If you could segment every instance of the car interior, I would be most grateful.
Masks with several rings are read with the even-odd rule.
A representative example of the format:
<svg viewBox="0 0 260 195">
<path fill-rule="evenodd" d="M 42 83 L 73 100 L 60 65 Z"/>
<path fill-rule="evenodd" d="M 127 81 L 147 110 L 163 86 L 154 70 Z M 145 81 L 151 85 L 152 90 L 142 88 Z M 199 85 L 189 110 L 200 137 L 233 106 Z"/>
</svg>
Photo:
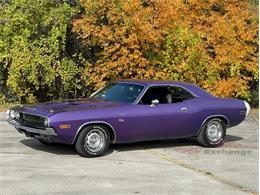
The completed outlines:
<svg viewBox="0 0 260 195">
<path fill-rule="evenodd" d="M 139 103 L 139 104 L 150 105 L 152 101 L 153 100 L 157 99 L 159 102 L 159 104 L 169 104 L 181 102 L 188 99 L 194 98 L 195 97 L 186 90 L 180 87 L 174 86 L 154 86 L 149 88 L 141 99 Z"/>
</svg>

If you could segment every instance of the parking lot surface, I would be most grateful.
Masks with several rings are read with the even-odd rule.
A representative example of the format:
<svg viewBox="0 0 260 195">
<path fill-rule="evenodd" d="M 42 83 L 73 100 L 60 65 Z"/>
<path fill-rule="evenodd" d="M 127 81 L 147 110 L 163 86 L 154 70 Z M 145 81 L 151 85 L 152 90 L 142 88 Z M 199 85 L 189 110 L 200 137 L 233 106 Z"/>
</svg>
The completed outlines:
<svg viewBox="0 0 260 195">
<path fill-rule="evenodd" d="M 106 156 L 95 158 L 83 158 L 77 155 L 77 154 L 72 146 L 57 144 L 47 146 L 31 138 L 27 138 L 22 134 L 20 134 L 4 120 L 4 114 L 0 113 L 0 195 L 19 194 L 33 195 L 42 194 L 82 194 L 86 195 L 90 194 L 112 194 L 128 195 L 133 194 L 151 195 L 156 194 L 219 194 L 258 194 L 258 156 L 259 152 L 258 147 L 258 116 L 252 114 L 242 123 L 238 126 L 228 129 L 224 145 L 218 148 L 204 148 L 200 146 L 192 139 L 184 139 L 161 141 L 145 142 L 141 143 L 118 145 L 113 145 Z"/>
</svg>

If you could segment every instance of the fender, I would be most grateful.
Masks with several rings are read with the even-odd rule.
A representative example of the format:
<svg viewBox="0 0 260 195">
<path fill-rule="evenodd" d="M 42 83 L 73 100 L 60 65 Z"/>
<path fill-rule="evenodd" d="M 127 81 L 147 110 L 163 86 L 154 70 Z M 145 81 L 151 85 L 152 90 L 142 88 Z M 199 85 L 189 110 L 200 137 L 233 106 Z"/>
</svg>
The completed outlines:
<svg viewBox="0 0 260 195">
<path fill-rule="evenodd" d="M 203 126 L 208 119 L 216 117 L 220 117 L 224 118 L 227 122 L 227 128 L 228 128 L 230 123 L 228 118 L 224 115 L 220 115 L 222 114 L 218 115 L 211 115 L 205 118 L 202 123 L 200 127 L 200 128 L 195 136 L 198 136 Z"/>
<path fill-rule="evenodd" d="M 112 125 L 104 121 L 91 121 L 84 123 L 81 125 L 80 126 L 77 131 L 73 140 L 71 144 L 74 144 L 78 135 L 83 128 L 84 126 L 92 124 L 104 124 L 109 126 L 113 132 L 114 134 L 114 140 L 113 138 L 112 143 L 115 143 L 116 141 L 116 133 Z"/>
</svg>

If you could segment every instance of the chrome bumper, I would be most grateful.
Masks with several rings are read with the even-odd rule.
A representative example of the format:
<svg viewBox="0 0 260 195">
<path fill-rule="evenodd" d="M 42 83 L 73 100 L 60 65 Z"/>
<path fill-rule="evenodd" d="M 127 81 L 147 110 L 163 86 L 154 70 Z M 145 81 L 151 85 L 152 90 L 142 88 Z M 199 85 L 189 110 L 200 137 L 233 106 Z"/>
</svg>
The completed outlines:
<svg viewBox="0 0 260 195">
<path fill-rule="evenodd" d="M 11 119 L 7 119 L 7 122 L 13 126 L 18 130 L 23 130 L 29 133 L 33 133 L 43 135 L 55 135 L 53 136 L 57 135 L 54 130 L 53 128 L 49 127 L 45 129 L 34 128 L 32 127 L 24 126 L 19 123 L 16 121 Z"/>
</svg>

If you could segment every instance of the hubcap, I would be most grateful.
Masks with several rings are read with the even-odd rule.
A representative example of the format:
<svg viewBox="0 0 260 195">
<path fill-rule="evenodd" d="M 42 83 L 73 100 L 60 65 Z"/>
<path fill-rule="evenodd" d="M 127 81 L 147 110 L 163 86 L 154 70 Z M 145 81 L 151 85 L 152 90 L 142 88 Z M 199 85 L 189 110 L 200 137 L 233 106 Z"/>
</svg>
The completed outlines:
<svg viewBox="0 0 260 195">
<path fill-rule="evenodd" d="M 85 146 L 84 144 L 85 149 L 90 151 L 91 152 L 96 152 L 102 149 L 105 143 L 105 137 L 103 131 L 99 129 L 94 129 L 89 132 L 88 133 L 85 138 Z"/>
<path fill-rule="evenodd" d="M 207 127 L 207 136 L 210 141 L 215 142 L 219 141 L 221 139 L 223 132 L 222 126 L 220 122 L 218 121 L 213 121 L 209 123 Z"/>
</svg>

